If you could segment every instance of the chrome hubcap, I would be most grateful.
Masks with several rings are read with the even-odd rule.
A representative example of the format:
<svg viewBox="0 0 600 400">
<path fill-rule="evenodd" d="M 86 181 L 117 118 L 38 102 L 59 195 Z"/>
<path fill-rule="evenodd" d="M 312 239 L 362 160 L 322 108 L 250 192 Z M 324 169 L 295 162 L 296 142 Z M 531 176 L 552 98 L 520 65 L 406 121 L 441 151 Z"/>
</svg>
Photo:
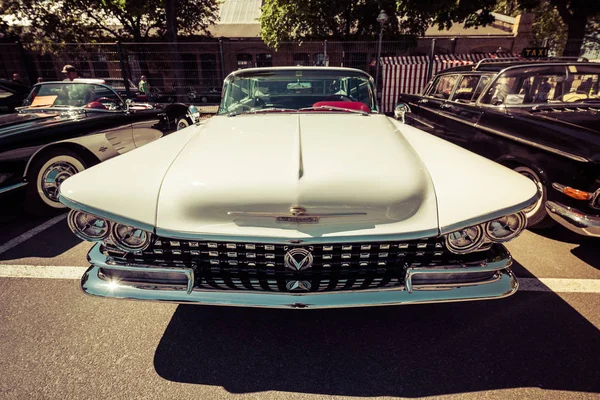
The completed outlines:
<svg viewBox="0 0 600 400">
<path fill-rule="evenodd" d="M 53 201 L 58 202 L 59 188 L 63 181 L 71 176 L 75 175 L 78 171 L 73 165 L 66 162 L 56 162 L 58 163 L 51 164 L 43 173 L 41 184 L 42 189 L 47 198 L 51 199 Z"/>
</svg>

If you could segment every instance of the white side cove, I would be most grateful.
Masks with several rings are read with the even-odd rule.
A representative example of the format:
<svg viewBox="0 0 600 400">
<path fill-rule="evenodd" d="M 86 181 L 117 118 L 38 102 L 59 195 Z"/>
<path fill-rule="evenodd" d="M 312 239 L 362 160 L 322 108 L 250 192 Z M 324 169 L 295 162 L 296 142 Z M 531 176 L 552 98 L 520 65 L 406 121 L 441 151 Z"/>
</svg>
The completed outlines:
<svg viewBox="0 0 600 400">
<path fill-rule="evenodd" d="M 534 183 L 520 174 L 501 165 L 413 127 L 402 124 L 390 118 L 417 152 L 427 167 L 434 184 L 437 198 L 440 233 L 444 234 L 462 227 L 507 214 L 508 210 L 517 211 L 531 204 L 537 197 L 537 189 Z"/>
<path fill-rule="evenodd" d="M 157 232 L 176 237 L 203 236 L 225 236 L 301 239 L 404 234 L 412 237 L 435 236 L 438 232 L 437 213 L 434 190 L 429 175 L 420 158 L 383 115 L 362 116 L 358 114 L 311 113 L 242 115 L 235 117 L 217 116 L 210 119 L 179 155 L 165 176 L 158 204 Z M 308 214 L 356 214 L 347 216 L 321 217 L 318 223 L 283 223 L 276 220 L 276 215 L 289 215 L 290 206 L 303 206 Z M 265 216 L 250 215 L 255 213 L 272 214 Z"/>
<path fill-rule="evenodd" d="M 158 196 L 163 177 L 173 161 L 185 145 L 194 134 L 194 128 L 175 132 L 167 136 L 128 153 L 106 161 L 67 179 L 60 187 L 60 196 L 84 206 L 86 210 L 108 217 L 107 212 L 111 216 L 119 217 L 123 220 L 134 221 L 138 227 L 156 226 L 156 208 Z"/>
</svg>

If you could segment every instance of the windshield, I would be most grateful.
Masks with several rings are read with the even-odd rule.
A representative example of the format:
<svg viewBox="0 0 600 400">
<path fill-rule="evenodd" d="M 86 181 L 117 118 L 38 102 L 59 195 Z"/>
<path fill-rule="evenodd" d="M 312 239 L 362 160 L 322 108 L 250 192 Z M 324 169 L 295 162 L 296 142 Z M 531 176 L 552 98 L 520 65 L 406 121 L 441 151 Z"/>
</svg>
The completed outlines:
<svg viewBox="0 0 600 400">
<path fill-rule="evenodd" d="M 123 107 L 123 103 L 119 96 L 111 89 L 103 85 L 83 83 L 58 82 L 40 84 L 35 86 L 25 101 L 23 105 L 31 108 L 66 107 L 82 107 L 94 109 L 105 109 L 109 110 L 120 109 Z"/>
<path fill-rule="evenodd" d="M 219 114 L 255 112 L 272 110 L 287 111 L 291 112 L 314 107 L 333 112 L 347 110 L 359 110 L 363 112 L 378 112 L 377 104 L 374 98 L 372 80 L 368 75 L 359 71 L 348 70 L 304 69 L 296 69 L 270 70 L 261 70 L 242 72 L 232 75 L 225 81 L 224 96 L 219 110 Z"/>
<path fill-rule="evenodd" d="M 508 106 L 514 105 L 569 103 L 576 102 L 585 103 L 589 102 L 594 103 L 600 102 L 600 70 L 599 66 L 563 65 L 553 65 L 555 66 L 532 67 L 509 70 L 499 76 L 497 80 L 491 86 L 483 97 L 481 102 L 494 105 L 504 104 Z"/>
</svg>

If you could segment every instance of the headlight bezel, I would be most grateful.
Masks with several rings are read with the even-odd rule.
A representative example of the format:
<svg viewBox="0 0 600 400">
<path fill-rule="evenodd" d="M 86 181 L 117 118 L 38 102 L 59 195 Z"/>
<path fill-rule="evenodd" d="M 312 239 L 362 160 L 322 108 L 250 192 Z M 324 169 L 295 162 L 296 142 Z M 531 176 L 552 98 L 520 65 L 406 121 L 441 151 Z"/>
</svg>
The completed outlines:
<svg viewBox="0 0 600 400">
<path fill-rule="evenodd" d="M 485 236 L 495 243 L 503 243 L 511 240 L 518 236 L 525 228 L 527 224 L 527 218 L 523 212 L 519 212 L 517 213 L 509 214 L 499 218 L 486 222 L 484 226 Z M 517 218 L 519 224 L 515 230 L 511 234 L 507 236 L 502 238 L 495 236 L 490 233 L 491 229 L 491 225 L 495 222 L 505 218 L 513 217 L 513 216 Z"/>
<path fill-rule="evenodd" d="M 444 238 L 447 250 L 455 254 L 466 254 L 474 252 L 487 250 L 493 243 L 505 243 L 519 236 L 526 227 L 527 225 L 527 219 L 523 211 L 519 211 L 519 212 L 507 214 L 479 224 L 469 226 L 444 234 Z M 511 217 L 515 215 L 519 223 L 519 224 L 512 234 L 502 238 L 496 236 L 491 233 L 491 224 L 504 218 Z M 461 249 L 451 244 L 451 235 L 468 230 L 469 229 L 477 229 L 482 233 L 481 238 L 477 237 L 469 247 Z"/>
<path fill-rule="evenodd" d="M 142 229 L 125 224 L 119 223 L 112 223 L 110 231 L 110 238 L 112 243 L 119 249 L 128 253 L 134 253 L 141 252 L 148 248 L 152 242 L 153 237 L 152 233 Z M 131 246 L 124 242 L 125 239 L 120 237 L 119 230 L 122 227 L 132 229 L 132 230 L 142 232 L 146 236 L 143 242 L 143 244 L 136 247 Z"/>
<path fill-rule="evenodd" d="M 155 237 L 153 232 L 127 224 L 113 221 L 107 218 L 103 217 L 84 211 L 75 209 L 71 209 L 67 218 L 68 225 L 72 232 L 79 238 L 86 241 L 95 242 L 103 242 L 103 244 L 120 250 L 127 253 L 138 253 L 143 251 L 149 247 L 153 242 Z M 104 222 L 105 226 L 102 235 L 94 236 L 86 234 L 84 229 L 81 227 L 81 223 L 77 218 L 81 216 L 85 216 L 91 220 L 100 220 Z M 145 236 L 143 244 L 138 246 L 131 246 L 119 236 L 118 231 L 119 227 L 125 227 L 133 230 L 142 232 Z"/>
<path fill-rule="evenodd" d="M 111 224 L 109 220 L 105 218 L 97 216 L 96 215 L 77 210 L 71 210 L 67 217 L 67 222 L 69 227 L 74 234 L 79 238 L 83 240 L 94 242 L 98 242 L 103 241 L 110 236 Z M 105 231 L 102 235 L 96 236 L 91 236 L 85 233 L 83 228 L 79 226 L 79 221 L 77 220 L 79 216 L 88 216 L 97 220 L 102 220 L 105 224 Z"/>
</svg>

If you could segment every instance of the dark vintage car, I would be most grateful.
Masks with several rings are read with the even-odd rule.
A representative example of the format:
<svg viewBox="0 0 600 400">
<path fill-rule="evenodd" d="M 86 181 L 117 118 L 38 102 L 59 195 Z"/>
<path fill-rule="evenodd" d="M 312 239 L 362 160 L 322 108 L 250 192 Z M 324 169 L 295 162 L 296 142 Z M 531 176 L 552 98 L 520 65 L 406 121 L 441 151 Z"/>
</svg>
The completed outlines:
<svg viewBox="0 0 600 400">
<path fill-rule="evenodd" d="M 190 102 L 193 103 L 207 103 L 216 104 L 220 103 L 221 99 L 221 89 L 217 87 L 212 87 L 208 88 L 190 88 L 187 95 Z"/>
<path fill-rule="evenodd" d="M 484 60 L 473 66 L 463 66 L 444 70 L 432 79 L 420 95 L 401 94 L 395 112 L 395 118 L 422 129 L 522 173 L 536 183 L 540 192 L 540 200 L 526 211 L 529 227 L 544 228 L 556 222 L 581 235 L 600 237 L 600 64 L 588 62 L 574 62 L 562 60 L 527 61 L 522 59 L 508 62 Z"/>
<path fill-rule="evenodd" d="M 125 101 L 107 85 L 82 81 L 76 82 L 42 82 L 33 87 L 23 106 L 17 109 L 17 113 L 0 117 L 0 196 L 23 188 L 26 193 L 25 205 L 27 210 L 37 214 L 49 214 L 65 207 L 58 200 L 58 190 L 61 183 L 67 178 L 93 165 L 142 146 L 176 130 L 188 126 L 187 107 L 182 104 L 170 104 L 165 106 Z"/>
<path fill-rule="evenodd" d="M 31 90 L 31 87 L 21 83 L 4 79 L 0 79 L 0 113 L 10 113 L 15 111 L 15 107 L 21 106 L 24 100 Z"/>
</svg>

